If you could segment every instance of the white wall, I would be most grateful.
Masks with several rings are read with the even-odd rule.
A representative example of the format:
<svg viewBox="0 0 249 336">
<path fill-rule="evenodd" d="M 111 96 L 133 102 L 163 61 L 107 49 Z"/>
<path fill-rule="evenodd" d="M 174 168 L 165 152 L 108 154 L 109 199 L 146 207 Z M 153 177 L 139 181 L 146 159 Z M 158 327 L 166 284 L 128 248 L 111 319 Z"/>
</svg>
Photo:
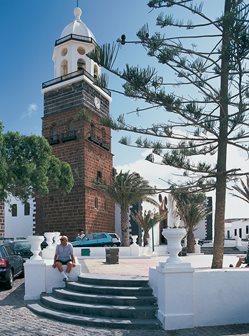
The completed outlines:
<svg viewBox="0 0 249 336">
<path fill-rule="evenodd" d="M 249 268 L 243 268 L 203 269 L 194 269 L 191 267 L 185 267 L 184 263 L 167 265 L 167 263 L 161 263 L 156 269 L 151 268 L 149 274 L 149 281 L 155 295 L 158 299 L 158 316 L 165 330 L 170 330 L 199 327 L 204 326 L 213 326 L 233 324 L 249 323 L 249 316 L 248 312 L 249 300 L 249 288 L 248 284 L 249 274 Z"/>
<path fill-rule="evenodd" d="M 248 284 L 249 270 L 245 268 L 241 269 L 236 268 L 234 269 L 206 270 L 194 271 L 194 281 L 195 285 L 194 289 L 195 321 L 195 326 L 209 326 L 243 323 L 249 323 L 249 317 L 248 311 L 249 301 L 249 288 Z"/>
<path fill-rule="evenodd" d="M 35 208 L 34 201 L 33 199 L 29 199 L 28 201 L 30 204 L 30 215 L 24 215 L 24 205 L 21 201 L 16 198 L 12 197 L 9 198 L 10 204 L 17 204 L 17 216 L 13 217 L 10 209 L 10 205 L 7 203 L 5 203 L 5 229 L 4 236 L 5 238 L 20 237 L 25 237 L 25 238 L 30 235 L 33 235 L 33 227 L 34 223 L 33 220 L 33 216 Z"/>
<path fill-rule="evenodd" d="M 197 240 L 197 238 L 200 239 L 205 239 L 206 237 L 206 221 L 207 220 L 203 219 L 198 223 L 197 228 L 194 232 L 194 235 Z"/>
<path fill-rule="evenodd" d="M 228 238 L 228 233 L 229 231 L 230 238 L 235 238 L 235 230 L 237 230 L 237 235 L 239 235 L 241 229 L 242 234 L 241 237 L 242 239 L 246 239 L 249 232 L 245 232 L 249 229 L 249 218 L 237 218 L 233 219 L 230 219 L 225 221 L 225 238 Z"/>
</svg>

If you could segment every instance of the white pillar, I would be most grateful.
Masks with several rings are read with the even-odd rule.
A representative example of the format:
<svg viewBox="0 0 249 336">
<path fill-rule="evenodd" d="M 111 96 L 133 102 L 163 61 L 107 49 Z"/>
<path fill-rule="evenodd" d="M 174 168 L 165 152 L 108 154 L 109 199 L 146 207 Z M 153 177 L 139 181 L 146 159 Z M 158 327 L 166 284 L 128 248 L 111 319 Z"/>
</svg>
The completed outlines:
<svg viewBox="0 0 249 336">
<path fill-rule="evenodd" d="M 133 256 L 139 256 L 140 254 L 140 248 L 138 244 L 136 242 L 138 236 L 136 235 L 134 235 L 132 236 L 133 242 L 130 246 L 130 255 Z"/>
<path fill-rule="evenodd" d="M 194 325 L 194 300 L 193 302 L 194 286 L 193 269 L 190 263 L 184 262 L 178 255 L 181 249 L 181 240 L 187 232 L 184 228 L 169 228 L 163 230 L 163 235 L 167 238 L 169 256 L 166 262 L 161 262 L 157 267 L 155 272 L 150 272 L 150 281 L 153 285 L 154 291 L 158 299 L 158 317 L 162 324 L 165 330 L 170 330 L 188 328 L 192 328 Z"/>
<path fill-rule="evenodd" d="M 182 264 L 180 267 L 162 264 L 156 268 L 157 274 L 157 287 L 158 309 L 158 318 L 161 322 L 165 330 L 171 330 L 189 328 L 194 327 L 194 299 L 193 301 L 194 287 L 193 268 L 187 265 L 184 268 Z"/>
<path fill-rule="evenodd" d="M 46 265 L 44 261 L 37 262 L 29 260 L 27 260 L 24 265 L 25 279 L 25 293 L 24 300 L 36 300 L 40 298 L 40 293 L 45 292 L 46 286 L 45 277 L 46 279 Z"/>
<path fill-rule="evenodd" d="M 236 247 L 241 247 L 242 246 L 242 242 L 240 237 L 238 235 L 235 237 L 236 241 Z"/>
<path fill-rule="evenodd" d="M 200 254 L 201 252 L 201 246 L 198 244 L 199 240 L 197 237 L 195 240 L 195 253 L 196 253 Z"/>
<path fill-rule="evenodd" d="M 42 258 L 45 259 L 53 259 L 55 254 L 56 245 L 54 244 L 53 243 L 53 238 L 56 236 L 57 239 L 56 233 L 52 232 L 45 232 L 44 235 L 46 238 L 47 244 L 48 244 L 46 248 L 43 249 L 41 253 L 42 253 Z"/>
</svg>

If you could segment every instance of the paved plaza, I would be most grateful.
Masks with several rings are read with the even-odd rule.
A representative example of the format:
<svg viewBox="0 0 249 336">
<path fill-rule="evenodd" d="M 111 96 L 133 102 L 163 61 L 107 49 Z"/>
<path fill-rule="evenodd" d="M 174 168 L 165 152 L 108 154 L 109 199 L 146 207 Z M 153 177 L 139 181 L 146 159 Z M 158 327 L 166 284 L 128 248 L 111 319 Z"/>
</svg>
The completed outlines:
<svg viewBox="0 0 249 336">
<path fill-rule="evenodd" d="M 84 327 L 55 321 L 42 317 L 36 315 L 26 308 L 26 303 L 24 300 L 24 279 L 16 279 L 12 290 L 5 290 L 0 286 L 0 336 L 48 336 L 46 335 L 54 336 L 122 336 L 214 336 L 230 336 L 232 335 L 249 336 L 249 324 L 199 328 L 170 331 L 157 330 L 155 331 L 133 330 L 115 330 Z M 146 276 L 149 267 L 156 266 L 160 261 L 164 261 L 166 257 L 157 257 L 159 258 L 129 259 L 120 259 L 120 263 L 116 265 L 106 265 L 102 259 L 89 259 L 85 260 L 85 264 L 82 269 L 91 273 L 100 274 L 135 275 Z M 199 267 L 200 258 L 192 258 L 193 266 Z M 238 257 L 230 255 L 229 259 L 225 258 L 225 262 L 235 261 Z M 206 266 L 211 260 L 210 256 L 204 256 Z M 209 304 L 204 295 L 203 300 L 203 304 Z"/>
<path fill-rule="evenodd" d="M 105 263 L 105 259 L 101 258 L 85 258 L 82 270 L 90 273 L 99 274 L 103 274 L 127 276 L 137 276 L 148 277 L 149 268 L 158 266 L 160 262 L 165 262 L 168 257 L 164 256 L 157 257 L 146 257 L 137 259 L 135 258 L 119 258 L 119 264 L 113 264 L 109 265 Z M 186 257 L 182 257 L 182 261 L 191 263 L 192 267 L 197 268 L 210 268 L 212 263 L 212 255 L 194 254 L 196 255 L 189 255 Z M 238 259 L 238 255 L 225 255 L 223 262 L 223 267 L 226 268 L 231 264 L 235 265 Z"/>
</svg>

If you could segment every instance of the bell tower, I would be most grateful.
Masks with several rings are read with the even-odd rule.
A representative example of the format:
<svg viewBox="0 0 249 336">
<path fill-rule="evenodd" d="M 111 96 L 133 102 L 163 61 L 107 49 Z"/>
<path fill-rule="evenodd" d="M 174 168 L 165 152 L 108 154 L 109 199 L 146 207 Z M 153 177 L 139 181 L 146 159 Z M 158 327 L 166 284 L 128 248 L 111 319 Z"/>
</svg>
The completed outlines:
<svg viewBox="0 0 249 336">
<path fill-rule="evenodd" d="M 42 84 L 42 90 L 44 97 L 44 112 L 42 128 L 42 133 L 48 140 L 52 148 L 54 155 L 70 164 L 74 175 L 75 184 L 71 193 L 63 195 L 59 192 L 51 191 L 48 196 L 37 199 L 36 229 L 38 234 L 42 234 L 47 231 L 58 231 L 69 236 L 69 238 L 74 238 L 80 229 L 86 232 L 95 232 L 100 231 L 113 232 L 115 226 L 114 203 L 108 196 L 98 191 L 92 181 L 98 179 L 111 180 L 113 171 L 111 147 L 111 130 L 100 124 L 100 118 L 109 114 L 109 109 L 111 101 L 111 95 L 109 91 L 98 87 L 94 84 L 95 80 L 100 74 L 101 70 L 99 66 L 87 56 L 88 52 L 95 48 L 96 40 L 93 34 L 81 19 L 82 11 L 77 6 L 74 10 L 75 19 L 63 29 L 60 38 L 56 40 L 52 59 L 54 63 L 54 78 Z"/>
</svg>

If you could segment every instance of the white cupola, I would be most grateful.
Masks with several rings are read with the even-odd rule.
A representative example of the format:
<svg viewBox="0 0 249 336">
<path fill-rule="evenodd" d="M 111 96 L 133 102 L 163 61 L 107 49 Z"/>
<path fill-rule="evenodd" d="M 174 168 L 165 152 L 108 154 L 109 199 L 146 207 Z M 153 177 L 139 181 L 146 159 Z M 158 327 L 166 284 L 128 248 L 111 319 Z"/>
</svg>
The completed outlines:
<svg viewBox="0 0 249 336">
<path fill-rule="evenodd" d="M 55 41 L 55 46 L 53 54 L 54 68 L 54 76 L 55 78 L 67 75 L 78 71 L 83 69 L 87 71 L 92 77 L 98 77 L 100 74 L 100 67 L 86 55 L 90 51 L 95 48 L 96 40 L 93 34 L 90 30 L 81 20 L 82 11 L 79 7 L 75 7 L 74 12 L 75 20 L 66 26 L 63 30 L 59 39 Z"/>
</svg>

